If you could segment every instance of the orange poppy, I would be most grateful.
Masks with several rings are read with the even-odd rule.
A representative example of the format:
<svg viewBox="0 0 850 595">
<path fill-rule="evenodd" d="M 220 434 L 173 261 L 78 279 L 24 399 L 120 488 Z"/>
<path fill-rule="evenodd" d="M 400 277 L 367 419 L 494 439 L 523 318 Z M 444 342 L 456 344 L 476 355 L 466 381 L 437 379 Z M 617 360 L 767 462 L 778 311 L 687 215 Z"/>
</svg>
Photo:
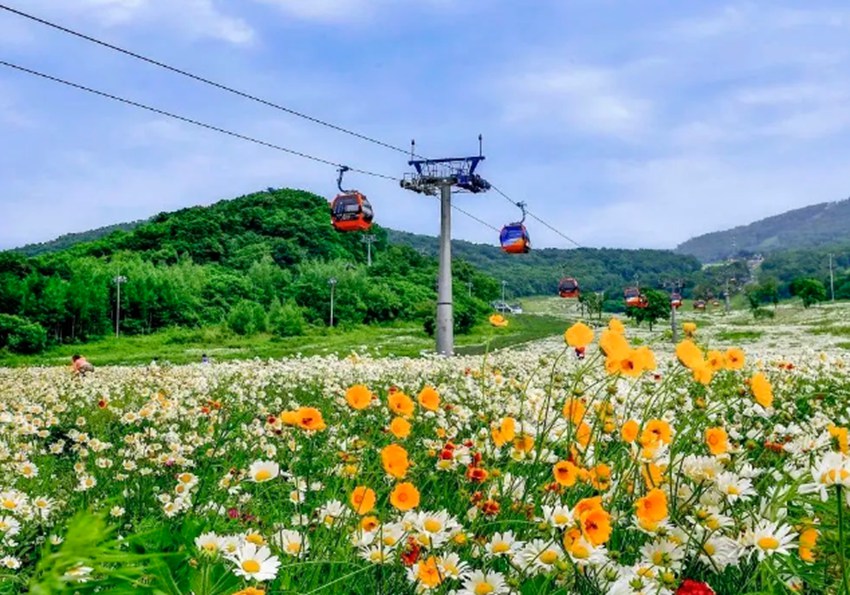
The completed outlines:
<svg viewBox="0 0 850 595">
<path fill-rule="evenodd" d="M 409 436 L 411 429 L 411 425 L 408 421 L 401 417 L 395 417 L 390 424 L 389 429 L 394 436 L 399 439 L 403 439 Z"/>
<path fill-rule="evenodd" d="M 410 465 L 407 451 L 402 447 L 395 444 L 391 444 L 381 450 L 381 459 L 384 470 L 391 476 L 398 479 L 404 478 L 408 470 Z"/>
<path fill-rule="evenodd" d="M 438 392 L 431 386 L 425 386 L 419 394 L 417 399 L 420 405 L 425 409 L 432 411 L 438 411 L 440 403 L 440 397 Z"/>
<path fill-rule="evenodd" d="M 318 409 L 311 407 L 302 407 L 296 411 L 297 417 L 297 423 L 300 428 L 310 431 L 320 431 L 325 429 L 326 425 L 323 419 L 322 414 Z"/>
<path fill-rule="evenodd" d="M 367 514 L 373 510 L 376 502 L 376 496 L 373 490 L 365 486 L 357 486 L 350 495 L 350 503 L 355 512 L 359 515 L 363 515 Z"/>
<path fill-rule="evenodd" d="M 412 416 L 414 411 L 415 405 L 413 400 L 409 396 L 402 392 L 398 391 L 389 395 L 388 400 L 388 407 L 396 414 L 407 418 Z"/>
<path fill-rule="evenodd" d="M 728 437 L 726 432 L 722 427 L 706 428 L 705 435 L 706 443 L 712 455 L 718 455 L 725 454 L 728 450 Z"/>
<path fill-rule="evenodd" d="M 566 487 L 572 487 L 576 482 L 578 478 L 578 468 L 572 462 L 566 461 L 560 461 L 553 466 L 553 474 L 556 481 L 559 485 Z"/>
<path fill-rule="evenodd" d="M 420 500 L 420 493 L 412 483 L 407 482 L 403 482 L 396 485 L 390 495 L 390 501 L 393 506 L 400 511 L 404 512 L 412 509 L 418 507 Z"/>
<path fill-rule="evenodd" d="M 347 402 L 353 409 L 360 410 L 365 409 L 371 403 L 372 397 L 371 391 L 364 385 L 359 384 L 351 387 L 346 391 L 345 397 Z"/>
<path fill-rule="evenodd" d="M 574 324 L 565 332 L 564 337 L 566 343 L 572 347 L 577 348 L 581 348 L 585 347 L 593 341 L 594 335 L 593 330 L 582 322 L 578 322 Z"/>
<path fill-rule="evenodd" d="M 656 523 L 663 521 L 668 515 L 667 495 L 660 488 L 654 488 L 648 492 L 646 496 L 638 499 L 635 504 L 637 517 L 643 522 Z"/>
</svg>

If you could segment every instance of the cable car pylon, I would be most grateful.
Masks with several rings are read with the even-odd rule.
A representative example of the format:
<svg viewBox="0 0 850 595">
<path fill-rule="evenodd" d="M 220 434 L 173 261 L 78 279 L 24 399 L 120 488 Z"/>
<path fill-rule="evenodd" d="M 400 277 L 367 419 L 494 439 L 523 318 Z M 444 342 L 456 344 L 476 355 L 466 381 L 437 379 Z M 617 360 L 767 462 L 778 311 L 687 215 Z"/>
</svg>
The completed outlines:
<svg viewBox="0 0 850 595">
<path fill-rule="evenodd" d="M 453 331 L 453 311 L 451 253 L 451 196 L 453 189 L 477 194 L 489 190 L 491 185 L 476 172 L 476 168 L 485 158 L 482 153 L 482 136 L 479 134 L 479 156 L 468 157 L 431 159 L 415 159 L 415 141 L 411 141 L 411 158 L 408 163 L 415 171 L 404 176 L 400 183 L 401 187 L 414 192 L 434 196 L 439 192 L 441 205 L 440 224 L 440 237 L 436 337 L 436 352 L 449 357 L 454 354 Z"/>
</svg>

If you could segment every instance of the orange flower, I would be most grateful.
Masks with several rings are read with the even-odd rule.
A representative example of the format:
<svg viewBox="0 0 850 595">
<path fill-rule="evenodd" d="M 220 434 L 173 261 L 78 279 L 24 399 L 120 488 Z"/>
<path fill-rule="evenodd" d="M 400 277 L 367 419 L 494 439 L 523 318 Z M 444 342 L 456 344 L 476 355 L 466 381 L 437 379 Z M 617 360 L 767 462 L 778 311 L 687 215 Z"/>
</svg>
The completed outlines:
<svg viewBox="0 0 850 595">
<path fill-rule="evenodd" d="M 430 556 L 427 560 L 418 562 L 416 577 L 418 581 L 429 588 L 437 587 L 443 581 L 441 572 L 437 564 L 437 560 L 434 556 Z"/>
<path fill-rule="evenodd" d="M 640 364 L 642 370 L 648 371 L 655 370 L 657 366 L 655 355 L 649 347 L 644 345 L 639 347 L 635 350 L 635 355 Z"/>
<path fill-rule="evenodd" d="M 725 365 L 728 370 L 740 370 L 745 365 L 745 354 L 741 349 L 735 348 L 729 348 L 725 354 Z"/>
<path fill-rule="evenodd" d="M 628 342 L 622 334 L 610 330 L 606 330 L 601 334 L 599 342 L 600 347 L 607 357 L 611 357 L 616 359 L 620 359 L 626 355 L 630 349 Z"/>
<path fill-rule="evenodd" d="M 804 562 L 813 563 L 816 558 L 814 551 L 819 535 L 817 529 L 811 527 L 805 529 L 800 533 L 799 540 L 799 553 L 800 557 Z"/>
<path fill-rule="evenodd" d="M 389 429 L 394 436 L 399 439 L 403 439 L 409 436 L 411 429 L 411 424 L 402 417 L 395 417 L 390 424 Z"/>
<path fill-rule="evenodd" d="M 697 329 L 697 325 L 692 322 L 686 322 L 682 324 L 682 328 L 684 332 L 688 337 L 692 337 L 695 333 Z"/>
<path fill-rule="evenodd" d="M 714 455 L 718 455 L 725 454 L 728 450 L 727 433 L 722 427 L 706 428 L 705 435 L 705 439 L 710 451 Z"/>
<path fill-rule="evenodd" d="M 497 327 L 504 327 L 508 326 L 508 320 L 504 318 L 501 314 L 494 314 L 489 317 L 489 321 L 492 326 Z"/>
<path fill-rule="evenodd" d="M 514 449 L 528 453 L 533 449 L 534 443 L 534 438 L 526 434 L 523 434 L 513 440 Z"/>
<path fill-rule="evenodd" d="M 427 386 L 418 394 L 418 402 L 423 408 L 432 411 L 437 411 L 440 404 L 440 397 L 437 391 L 433 387 Z"/>
<path fill-rule="evenodd" d="M 586 539 L 593 545 L 598 546 L 606 543 L 610 538 L 612 528 L 610 523 L 611 519 L 610 514 L 600 507 L 597 507 L 581 514 L 580 519 L 581 530 Z"/>
<path fill-rule="evenodd" d="M 400 511 L 404 512 L 412 509 L 418 507 L 420 500 L 420 493 L 412 483 L 407 482 L 403 482 L 396 485 L 390 495 L 390 501 L 393 506 Z"/>
<path fill-rule="evenodd" d="M 668 511 L 666 494 L 660 488 L 654 488 L 647 493 L 647 495 L 637 500 L 635 504 L 637 517 L 642 521 L 648 523 L 658 523 L 664 520 L 668 515 Z"/>
<path fill-rule="evenodd" d="M 699 363 L 692 368 L 693 380 L 704 385 L 709 385 L 713 378 L 714 372 L 709 363 L 704 361 Z"/>
<path fill-rule="evenodd" d="M 594 335 L 593 330 L 582 322 L 577 322 L 570 327 L 564 334 L 564 338 L 567 344 L 575 348 L 585 347 L 593 341 Z"/>
<path fill-rule="evenodd" d="M 321 413 L 318 409 L 311 407 L 302 407 L 296 411 L 297 419 L 297 425 L 304 430 L 313 431 L 325 430 L 326 426 Z"/>
<path fill-rule="evenodd" d="M 381 459 L 384 470 L 391 476 L 398 479 L 404 478 L 408 470 L 410 465 L 407 451 L 402 447 L 395 444 L 391 444 L 381 450 Z"/>
<path fill-rule="evenodd" d="M 291 426 L 298 425 L 298 413 L 295 411 L 285 411 L 280 414 L 280 419 L 283 424 Z"/>
<path fill-rule="evenodd" d="M 701 366 L 704 361 L 702 352 L 698 346 L 688 339 L 685 339 L 676 346 L 676 355 L 681 364 L 692 370 Z"/>
<path fill-rule="evenodd" d="M 591 510 L 602 507 L 602 500 L 601 496 L 595 496 L 593 497 L 581 499 L 576 505 L 573 510 L 573 516 L 578 519 L 583 514 Z"/>
<path fill-rule="evenodd" d="M 622 358 L 619 359 L 619 366 L 617 370 L 618 372 L 631 377 L 639 377 L 643 371 L 642 359 L 636 350 L 630 349 L 624 353 Z"/>
<path fill-rule="evenodd" d="M 670 444 L 672 437 L 672 431 L 669 424 L 665 421 L 660 419 L 654 419 L 647 422 L 643 429 L 640 438 L 641 445 L 646 446 L 658 444 L 660 442 L 664 444 Z"/>
<path fill-rule="evenodd" d="M 772 388 L 766 377 L 760 371 L 752 376 L 750 383 L 752 392 L 758 404 L 765 408 L 770 408 L 773 403 L 773 397 Z"/>
<path fill-rule="evenodd" d="M 715 372 L 725 367 L 726 361 L 725 356 L 722 352 L 715 350 L 710 350 L 707 354 L 706 358 L 708 366 Z"/>
<path fill-rule="evenodd" d="M 592 436 L 592 430 L 589 424 L 582 422 L 579 426 L 576 431 L 576 440 L 582 447 L 586 448 L 589 444 L 591 440 Z"/>
<path fill-rule="evenodd" d="M 409 396 L 402 392 L 398 391 L 389 395 L 388 400 L 388 407 L 396 414 L 406 418 L 412 416 L 414 411 L 415 405 L 413 401 Z"/>
<path fill-rule="evenodd" d="M 625 327 L 619 319 L 613 318 L 609 320 L 608 329 L 614 333 L 621 334 L 625 333 Z"/>
<path fill-rule="evenodd" d="M 578 478 L 578 468 L 572 462 L 566 461 L 560 461 L 553 466 L 553 474 L 556 481 L 559 485 L 566 487 L 572 487 L 576 482 Z"/>
<path fill-rule="evenodd" d="M 611 468 L 607 465 L 603 463 L 598 463 L 590 472 L 590 481 L 592 486 L 595 489 L 605 491 L 611 486 Z"/>
<path fill-rule="evenodd" d="M 625 442 L 630 443 L 634 442 L 637 437 L 640 428 L 638 422 L 630 419 L 622 426 L 621 431 L 621 436 Z"/>
<path fill-rule="evenodd" d="M 350 503 L 355 512 L 360 515 L 365 515 L 372 511 L 376 502 L 376 496 L 373 490 L 365 486 L 357 486 L 350 495 Z"/>
<path fill-rule="evenodd" d="M 500 447 L 509 442 L 513 441 L 515 437 L 515 420 L 511 417 L 505 417 L 501 422 L 498 428 L 492 428 L 491 433 L 493 440 L 497 447 Z"/>
<path fill-rule="evenodd" d="M 654 463 L 649 463 L 641 466 L 641 473 L 647 488 L 653 488 L 661 485 L 664 480 L 663 475 L 665 468 L 662 467 Z"/>
<path fill-rule="evenodd" d="M 376 529 L 380 525 L 380 521 L 377 517 L 369 515 L 361 518 L 360 523 L 360 527 L 362 531 L 370 532 Z"/>
<path fill-rule="evenodd" d="M 246 588 L 235 592 L 231 595 L 265 595 L 265 590 L 253 587 L 246 587 Z"/>
<path fill-rule="evenodd" d="M 848 454 L 848 450 L 850 450 L 850 434 L 847 427 L 841 427 L 830 424 L 827 428 L 830 436 L 836 440 L 838 448 L 841 453 Z"/>
<path fill-rule="evenodd" d="M 346 391 L 345 398 L 351 408 L 358 410 L 365 409 L 371 403 L 372 395 L 371 391 L 364 385 L 359 384 L 351 387 Z"/>
<path fill-rule="evenodd" d="M 565 418 L 570 420 L 573 424 L 577 425 L 581 423 L 586 413 L 586 407 L 582 400 L 574 398 L 570 398 L 565 404 L 562 410 L 562 413 Z"/>
</svg>

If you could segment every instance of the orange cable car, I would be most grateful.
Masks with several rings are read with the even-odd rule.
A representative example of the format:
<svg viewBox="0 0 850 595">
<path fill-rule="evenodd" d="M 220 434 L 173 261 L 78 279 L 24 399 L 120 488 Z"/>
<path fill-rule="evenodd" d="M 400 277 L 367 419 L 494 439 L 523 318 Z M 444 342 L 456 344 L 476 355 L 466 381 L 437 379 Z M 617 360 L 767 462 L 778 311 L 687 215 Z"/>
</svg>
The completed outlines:
<svg viewBox="0 0 850 595">
<path fill-rule="evenodd" d="M 676 292 L 671 295 L 671 305 L 672 307 L 677 309 L 681 307 L 682 303 L 682 297 L 680 293 Z"/>
<path fill-rule="evenodd" d="M 628 307 L 645 308 L 648 306 L 648 300 L 640 291 L 638 287 L 628 287 L 624 292 L 625 305 Z"/>
<path fill-rule="evenodd" d="M 578 298 L 580 295 L 580 290 L 579 285 L 576 279 L 571 277 L 565 277 L 559 281 L 558 291 L 561 298 Z"/>
<path fill-rule="evenodd" d="M 337 181 L 340 192 L 330 204 L 331 222 L 335 230 L 343 232 L 370 230 L 374 216 L 372 207 L 366 196 L 356 190 L 346 190 L 342 188 L 342 182 L 343 174 L 350 169 L 346 166 L 339 168 L 339 176 Z"/>
</svg>

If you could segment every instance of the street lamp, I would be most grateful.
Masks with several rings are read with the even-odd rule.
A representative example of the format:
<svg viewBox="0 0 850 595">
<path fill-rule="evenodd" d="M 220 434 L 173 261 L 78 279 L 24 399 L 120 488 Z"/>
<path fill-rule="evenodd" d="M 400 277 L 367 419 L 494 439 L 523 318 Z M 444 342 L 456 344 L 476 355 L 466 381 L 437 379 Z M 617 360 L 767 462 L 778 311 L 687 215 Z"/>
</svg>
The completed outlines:
<svg viewBox="0 0 850 595">
<path fill-rule="evenodd" d="M 507 282 L 506 280 L 502 280 L 501 285 L 502 283 L 502 292 L 501 299 L 503 306 L 506 302 L 505 303 L 506 294 L 506 288 Z"/>
<path fill-rule="evenodd" d="M 120 325 L 120 290 L 121 284 L 127 282 L 127 276 L 119 275 L 113 278 L 113 282 L 115 283 L 117 288 L 116 301 L 115 335 L 117 339 L 119 337 Z"/>
<path fill-rule="evenodd" d="M 336 278 L 331 277 L 328 282 L 331 291 L 330 296 L 330 313 L 329 326 L 332 327 L 334 326 L 334 294 L 335 286 L 337 282 Z"/>
</svg>

